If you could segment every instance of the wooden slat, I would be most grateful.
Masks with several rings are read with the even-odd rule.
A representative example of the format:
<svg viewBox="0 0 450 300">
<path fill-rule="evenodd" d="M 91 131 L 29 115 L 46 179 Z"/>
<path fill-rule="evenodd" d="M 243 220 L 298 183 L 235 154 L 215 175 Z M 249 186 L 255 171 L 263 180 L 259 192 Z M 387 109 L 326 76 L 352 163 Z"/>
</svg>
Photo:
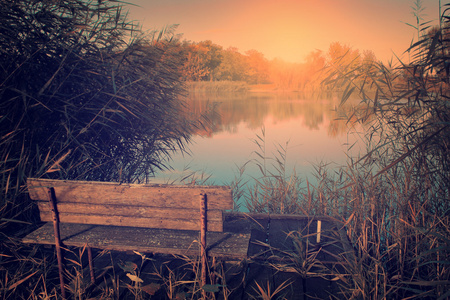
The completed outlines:
<svg viewBox="0 0 450 300">
<path fill-rule="evenodd" d="M 34 200 L 43 200 L 47 199 L 46 188 L 53 187 L 59 203 L 66 202 L 74 202 L 104 204 L 117 204 L 135 206 L 150 206 L 184 208 L 195 208 L 199 207 L 199 197 L 202 192 L 206 193 L 208 197 L 208 209 L 228 210 L 233 208 L 232 190 L 228 187 L 218 186 L 196 186 L 174 185 L 152 185 L 130 184 L 123 184 L 107 182 L 56 180 L 28 178 L 27 182 L 30 198 Z"/>
<path fill-rule="evenodd" d="M 187 219 L 170 219 L 162 217 L 141 217 L 119 216 L 111 216 L 75 213 L 59 213 L 59 217 L 62 223 L 71 223 L 90 224 L 103 225 L 126 226 L 144 228 L 159 228 L 185 230 L 200 230 L 200 219 L 195 218 Z M 223 222 L 216 220 L 208 220 L 208 231 L 212 231 L 223 232 Z M 51 214 L 47 212 L 41 212 L 41 221 L 48 222 L 52 220 Z"/>
<path fill-rule="evenodd" d="M 124 205 L 108 205 L 100 204 L 78 203 L 58 203 L 58 212 L 62 214 L 80 214 L 93 215 L 116 216 L 152 218 L 161 218 L 186 220 L 195 219 L 200 219 L 200 215 L 198 209 L 176 208 L 143 207 L 130 206 Z M 221 210 L 208 210 L 208 220 L 213 221 L 218 221 L 222 222 L 223 219 Z M 48 202 L 40 201 L 37 202 L 40 212 L 46 215 L 49 213 L 50 209 Z M 61 222 L 65 222 L 65 220 L 61 218 Z"/>
<path fill-rule="evenodd" d="M 312 220 L 320 220 L 330 222 L 334 222 L 339 221 L 335 218 L 333 218 L 329 216 L 319 216 L 321 215 L 315 216 L 298 215 L 294 214 L 277 214 L 257 213 L 246 213 L 244 214 L 250 218 L 259 219 L 266 219 L 268 218 L 272 220 L 276 219 L 287 220 L 287 219 L 294 220 L 300 220 L 298 221 L 305 220 L 307 221 Z"/>
<path fill-rule="evenodd" d="M 158 253 L 199 256 L 199 231 L 158 229 L 110 226 L 103 226 L 79 224 L 69 224 L 61 223 L 61 235 L 62 241 L 65 246 L 71 246 L 82 247 L 86 245 L 95 248 L 122 251 L 129 251 L 133 250 L 145 253 L 151 252 Z M 250 234 L 215 232 L 208 232 L 207 237 L 207 247 L 209 256 L 221 257 L 229 259 L 241 259 L 246 258 L 249 244 Z M 24 243 L 54 244 L 53 229 L 51 223 L 47 223 L 22 239 Z"/>
</svg>

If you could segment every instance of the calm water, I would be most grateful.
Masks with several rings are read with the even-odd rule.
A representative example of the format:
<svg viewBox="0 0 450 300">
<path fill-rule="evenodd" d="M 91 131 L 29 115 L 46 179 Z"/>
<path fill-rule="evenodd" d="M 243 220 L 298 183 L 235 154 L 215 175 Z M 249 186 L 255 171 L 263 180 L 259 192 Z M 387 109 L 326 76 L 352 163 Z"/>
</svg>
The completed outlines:
<svg viewBox="0 0 450 300">
<path fill-rule="evenodd" d="M 174 170 L 157 174 L 156 182 L 178 180 L 194 171 L 198 173 L 198 179 L 203 174 L 210 177 L 208 183 L 215 184 L 229 184 L 238 174 L 238 168 L 247 162 L 259 157 L 253 152 L 257 151 L 262 154 L 254 140 L 264 136 L 266 157 L 272 158 L 278 156 L 277 151 L 283 148 L 286 149 L 286 164 L 289 172 L 295 171 L 301 177 L 313 181 L 314 166 L 321 162 L 330 163 L 330 168 L 346 163 L 347 155 L 355 155 L 360 149 L 356 146 L 350 146 L 359 140 L 357 132 L 348 133 L 346 122 L 336 120 L 338 117 L 335 111 L 338 100 L 322 99 L 306 99 L 296 94 L 267 94 L 249 93 L 245 95 L 212 96 L 202 95 L 190 96 L 188 101 L 191 113 L 195 116 L 213 109 L 208 115 L 212 122 L 212 128 L 199 131 L 193 138 L 193 144 L 189 147 L 191 155 L 176 155 L 170 163 Z M 245 173 L 249 178 L 261 176 L 259 169 L 253 164 L 247 164 Z M 272 162 L 269 158 L 265 163 L 268 167 Z"/>
</svg>

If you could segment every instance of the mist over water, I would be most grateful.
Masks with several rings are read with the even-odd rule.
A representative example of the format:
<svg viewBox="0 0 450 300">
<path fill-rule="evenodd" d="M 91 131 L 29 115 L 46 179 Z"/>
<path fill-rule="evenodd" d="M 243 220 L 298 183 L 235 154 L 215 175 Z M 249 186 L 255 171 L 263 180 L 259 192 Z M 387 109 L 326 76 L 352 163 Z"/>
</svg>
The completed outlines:
<svg viewBox="0 0 450 300">
<path fill-rule="evenodd" d="M 321 163 L 327 163 L 331 169 L 346 163 L 348 156 L 357 155 L 360 150 L 358 134 L 362 134 L 362 129 L 357 127 L 349 132 L 346 120 L 338 120 L 336 109 L 339 103 L 337 99 L 308 98 L 297 93 L 282 94 L 272 93 L 248 93 L 244 94 L 211 95 L 203 94 L 189 96 L 187 100 L 190 114 L 197 116 L 206 113 L 211 122 L 210 126 L 204 130 L 199 130 L 193 138 L 193 143 L 189 147 L 190 155 L 176 154 L 169 163 L 173 170 L 162 172 L 156 175 L 155 181 L 162 182 L 177 180 L 195 171 L 210 177 L 207 183 L 228 185 L 238 174 L 238 168 L 253 159 L 261 159 L 255 151 L 267 158 L 266 165 L 270 171 L 275 157 L 280 158 L 280 152 L 286 155 L 286 164 L 287 176 L 295 171 L 299 177 L 314 182 L 314 167 Z M 261 175 L 259 168 L 249 162 L 245 170 L 245 176 L 257 178 Z M 259 140 L 262 150 L 254 141 Z"/>
</svg>

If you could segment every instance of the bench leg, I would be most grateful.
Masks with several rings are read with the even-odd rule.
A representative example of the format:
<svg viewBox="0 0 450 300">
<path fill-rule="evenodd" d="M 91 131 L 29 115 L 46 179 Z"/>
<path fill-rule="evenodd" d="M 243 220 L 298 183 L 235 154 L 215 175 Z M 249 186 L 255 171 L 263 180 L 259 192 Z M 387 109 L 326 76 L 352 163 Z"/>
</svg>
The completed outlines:
<svg viewBox="0 0 450 300">
<path fill-rule="evenodd" d="M 201 225 L 200 232 L 200 238 L 201 246 L 200 244 L 201 264 L 201 287 L 205 286 L 207 283 L 207 257 L 206 246 L 207 218 L 207 197 L 206 193 L 201 193 L 200 202 Z M 202 289 L 203 297 L 206 298 L 206 291 Z"/>
<path fill-rule="evenodd" d="M 92 255 L 92 251 L 90 247 L 87 247 L 88 258 L 89 262 L 89 266 L 91 282 L 93 285 L 95 282 L 95 278 L 93 262 Z"/>
<path fill-rule="evenodd" d="M 47 189 L 51 209 L 52 213 L 54 229 L 55 243 L 56 252 L 57 256 L 60 282 L 61 295 L 63 299 L 66 299 L 65 286 L 64 282 L 63 267 L 63 260 L 61 247 L 61 243 L 59 225 L 59 219 L 57 207 L 56 203 L 56 199 L 55 192 L 53 187 Z"/>
<path fill-rule="evenodd" d="M 63 260 L 61 248 L 59 243 L 55 246 L 56 250 L 58 263 L 59 275 L 60 283 L 61 295 L 63 299 L 66 299 L 65 287 L 63 271 Z"/>
</svg>

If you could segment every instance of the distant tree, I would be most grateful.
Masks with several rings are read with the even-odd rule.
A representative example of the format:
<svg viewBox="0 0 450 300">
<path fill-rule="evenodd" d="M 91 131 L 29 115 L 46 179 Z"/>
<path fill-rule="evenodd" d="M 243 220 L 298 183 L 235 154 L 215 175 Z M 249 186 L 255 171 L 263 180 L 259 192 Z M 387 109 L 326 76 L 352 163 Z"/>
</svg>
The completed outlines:
<svg viewBox="0 0 450 300">
<path fill-rule="evenodd" d="M 219 80 L 242 81 L 246 81 L 248 77 L 248 72 L 247 63 L 245 57 L 240 53 L 236 47 L 231 47 L 223 51 L 223 57 L 222 61 L 217 70 L 217 77 Z"/>
<path fill-rule="evenodd" d="M 209 39 L 198 44 L 207 49 L 207 55 L 206 68 L 208 69 L 209 73 L 209 80 L 212 80 L 210 81 L 216 80 L 217 74 L 217 69 L 222 62 L 223 56 L 223 47 L 213 43 Z"/>
<path fill-rule="evenodd" d="M 293 63 L 287 62 L 281 59 L 275 59 L 270 62 L 270 78 L 271 82 L 275 84 L 279 89 L 288 90 L 304 90 L 306 83 L 307 85 L 308 80 L 306 72 L 305 64 Z"/>
<path fill-rule="evenodd" d="M 182 72 L 184 80 L 195 81 L 216 80 L 218 67 L 222 61 L 222 47 L 213 43 L 209 40 L 196 43 L 185 41 L 179 46 L 184 50 L 182 50 L 184 58 L 183 61 Z"/>
<path fill-rule="evenodd" d="M 261 52 L 252 49 L 246 52 L 245 53 L 248 69 L 248 82 L 251 84 L 257 84 L 268 83 L 269 75 L 269 63 L 268 61 Z"/>
<path fill-rule="evenodd" d="M 328 64 L 333 67 L 339 69 L 342 71 L 349 69 L 355 69 L 360 63 L 360 55 L 359 50 L 353 50 L 350 46 L 344 45 L 338 42 L 330 43 L 329 49 L 327 54 L 328 58 Z"/>
<path fill-rule="evenodd" d="M 184 63 L 182 67 L 182 73 L 184 80 L 191 81 L 198 81 L 205 80 L 209 77 L 211 72 L 208 66 L 208 49 L 198 44 L 189 44 L 186 48 Z"/>
<path fill-rule="evenodd" d="M 342 77 L 351 72 L 354 73 L 359 73 L 361 60 L 359 50 L 353 50 L 350 46 L 344 45 L 338 42 L 333 42 L 335 43 L 330 44 L 329 49 L 327 53 L 327 65 L 332 72 L 331 73 L 332 78 L 327 78 L 327 81 L 333 80 L 333 89 L 338 89 L 343 87 L 343 82 Z"/>
<path fill-rule="evenodd" d="M 306 59 L 305 69 L 306 75 L 306 85 L 309 90 L 314 90 L 320 87 L 321 74 L 326 64 L 326 58 L 321 50 L 316 50 L 309 53 Z"/>
<path fill-rule="evenodd" d="M 377 72 L 377 68 L 376 63 L 377 65 L 378 61 L 375 54 L 372 50 L 365 50 L 364 52 L 363 50 L 363 55 L 361 60 L 362 72 L 366 74 L 373 74 Z"/>
</svg>

